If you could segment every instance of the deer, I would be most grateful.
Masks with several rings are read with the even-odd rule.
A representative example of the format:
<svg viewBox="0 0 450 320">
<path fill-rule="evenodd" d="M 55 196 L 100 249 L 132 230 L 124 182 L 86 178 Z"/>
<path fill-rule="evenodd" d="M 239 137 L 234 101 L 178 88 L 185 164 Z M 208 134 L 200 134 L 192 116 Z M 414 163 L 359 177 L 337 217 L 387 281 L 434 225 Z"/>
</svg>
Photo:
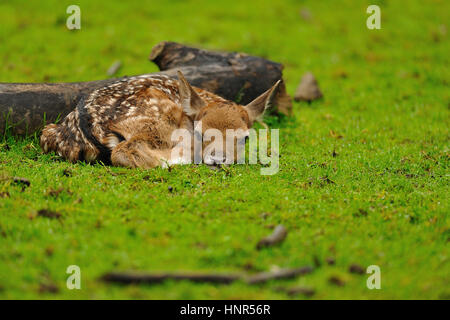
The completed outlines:
<svg viewBox="0 0 450 320">
<path fill-rule="evenodd" d="M 190 85 L 182 73 L 177 71 L 178 80 L 163 75 L 155 74 L 130 77 L 119 80 L 107 86 L 98 89 L 80 100 L 75 109 L 67 115 L 61 123 L 46 125 L 40 139 L 40 145 L 44 153 L 54 152 L 70 162 L 84 161 L 90 163 L 98 161 L 115 166 L 147 169 L 182 164 L 192 163 L 192 156 L 187 157 L 174 150 L 180 147 L 181 140 L 175 140 L 171 137 L 175 131 L 181 129 L 188 133 L 189 146 L 193 146 L 192 141 L 201 141 L 202 151 L 200 156 L 204 163 L 212 165 L 223 163 L 236 157 L 236 145 L 247 139 L 249 130 L 256 121 L 261 121 L 264 111 L 273 105 L 281 80 L 275 83 L 272 87 L 245 106 L 225 99 L 209 91 Z M 214 152 L 205 152 L 213 141 L 201 140 L 202 136 L 209 129 L 214 129 L 224 134 L 224 151 L 219 158 Z M 232 143 L 225 141 L 226 131 L 232 129 L 240 133 Z"/>
</svg>

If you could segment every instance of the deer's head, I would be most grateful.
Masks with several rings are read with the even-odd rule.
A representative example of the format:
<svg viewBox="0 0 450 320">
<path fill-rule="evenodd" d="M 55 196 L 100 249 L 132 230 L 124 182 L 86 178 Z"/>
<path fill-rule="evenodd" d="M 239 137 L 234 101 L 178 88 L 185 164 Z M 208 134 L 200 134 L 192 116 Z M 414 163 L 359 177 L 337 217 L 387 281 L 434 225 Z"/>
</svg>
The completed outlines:
<svg viewBox="0 0 450 320">
<path fill-rule="evenodd" d="M 273 105 L 280 83 L 280 79 L 275 85 L 248 104 L 244 106 L 228 101 L 206 102 L 191 86 L 184 77 L 182 73 L 178 70 L 179 82 L 179 89 L 182 107 L 184 112 L 190 116 L 197 124 L 194 128 L 194 139 L 202 139 L 203 149 L 202 156 L 203 162 L 207 164 L 232 163 L 236 161 L 237 157 L 238 144 L 244 145 L 249 133 L 249 129 L 253 126 L 254 122 L 262 118 L 265 110 Z"/>
</svg>

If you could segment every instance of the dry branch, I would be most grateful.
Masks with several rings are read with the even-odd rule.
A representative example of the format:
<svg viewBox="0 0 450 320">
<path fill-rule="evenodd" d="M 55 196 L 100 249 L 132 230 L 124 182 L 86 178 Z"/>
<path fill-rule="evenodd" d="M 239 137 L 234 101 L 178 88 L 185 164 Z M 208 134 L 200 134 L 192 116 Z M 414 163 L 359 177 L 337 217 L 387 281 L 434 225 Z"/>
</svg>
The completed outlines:
<svg viewBox="0 0 450 320">
<path fill-rule="evenodd" d="M 112 272 L 104 275 L 101 279 L 106 282 L 111 282 L 125 284 L 139 284 L 137 283 L 152 284 L 159 283 L 168 280 L 174 280 L 178 281 L 185 280 L 196 282 L 222 283 L 225 284 L 230 283 L 237 280 L 241 278 L 241 275 L 227 274 L 190 274 L 162 273 L 156 274 L 146 273 L 124 272 Z"/>
<path fill-rule="evenodd" d="M 291 269 L 282 269 L 277 271 L 265 272 L 256 274 L 247 278 L 246 281 L 249 284 L 258 284 L 266 282 L 272 280 L 289 279 L 293 278 L 313 272 L 313 268 L 309 266 L 304 267 Z"/>
<path fill-rule="evenodd" d="M 211 273 L 146 273 L 138 272 L 111 272 L 106 274 L 101 277 L 101 280 L 107 282 L 123 284 L 153 284 L 160 283 L 167 280 L 173 280 L 177 281 L 186 280 L 194 282 L 202 282 L 228 284 L 232 282 L 240 280 L 248 284 L 260 284 L 272 280 L 289 279 L 309 273 L 313 271 L 313 267 L 306 266 L 306 267 L 287 269 L 283 269 L 275 271 L 258 273 L 253 275 L 233 274 Z"/>
<path fill-rule="evenodd" d="M 257 249 L 262 249 L 262 248 L 271 246 L 275 245 L 284 241 L 287 235 L 287 231 L 285 227 L 283 225 L 279 225 L 277 226 L 276 226 L 272 234 L 260 240 L 257 245 Z"/>
<path fill-rule="evenodd" d="M 176 71 L 181 70 L 191 84 L 211 91 L 231 100 L 244 104 L 250 101 L 269 88 L 278 80 L 282 78 L 283 65 L 261 58 L 239 53 L 216 52 L 198 49 L 171 42 L 162 42 L 154 47 L 150 55 L 150 60 L 157 64 L 161 71 L 155 74 L 165 74 L 176 79 Z M 0 83 L 0 132 L 4 132 L 7 124 L 12 124 L 11 133 L 16 134 L 29 134 L 40 130 L 45 123 L 53 122 L 59 117 L 64 117 L 74 109 L 80 98 L 101 87 L 109 84 L 119 79 L 108 79 L 95 81 L 71 83 Z M 278 96 L 278 111 L 288 115 L 291 110 L 291 99 L 286 91 L 283 83 Z"/>
</svg>

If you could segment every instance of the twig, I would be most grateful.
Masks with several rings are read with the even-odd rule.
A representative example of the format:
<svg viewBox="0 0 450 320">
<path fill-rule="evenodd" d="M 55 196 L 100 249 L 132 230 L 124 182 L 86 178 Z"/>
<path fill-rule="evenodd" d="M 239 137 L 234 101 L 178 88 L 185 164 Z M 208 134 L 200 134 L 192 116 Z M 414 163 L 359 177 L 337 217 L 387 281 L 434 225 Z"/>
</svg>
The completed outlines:
<svg viewBox="0 0 450 320">
<path fill-rule="evenodd" d="M 258 242 L 257 247 L 258 250 L 264 247 L 272 246 L 281 242 L 285 239 L 287 235 L 287 231 L 285 227 L 283 225 L 279 225 L 277 226 L 276 226 L 272 234 L 262 239 Z"/>
<path fill-rule="evenodd" d="M 249 284 L 258 284 L 266 282 L 271 280 L 286 279 L 294 278 L 298 276 L 310 273 L 314 270 L 312 266 L 305 266 L 305 267 L 290 269 L 283 269 L 275 271 L 269 272 L 265 272 L 259 273 L 249 277 L 245 281 Z"/>
<path fill-rule="evenodd" d="M 304 267 L 289 269 L 283 269 L 271 272 L 264 272 L 251 275 L 236 274 L 208 273 L 157 273 L 119 272 L 113 272 L 107 273 L 100 278 L 102 281 L 114 283 L 127 284 L 151 284 L 160 283 L 167 280 L 181 281 L 186 280 L 194 282 L 202 282 L 228 284 L 240 280 L 248 284 L 260 284 L 271 280 L 288 279 L 292 278 L 312 272 L 313 268 L 309 266 Z"/>
<path fill-rule="evenodd" d="M 104 281 L 109 282 L 127 284 L 134 284 L 139 283 L 150 284 L 159 283 L 169 279 L 179 281 L 183 280 L 187 280 L 195 282 L 199 282 L 220 283 L 227 284 L 232 282 L 241 278 L 241 275 L 235 274 L 195 274 L 167 273 L 153 274 L 149 273 L 119 272 L 113 272 L 105 274 L 101 279 Z"/>
</svg>

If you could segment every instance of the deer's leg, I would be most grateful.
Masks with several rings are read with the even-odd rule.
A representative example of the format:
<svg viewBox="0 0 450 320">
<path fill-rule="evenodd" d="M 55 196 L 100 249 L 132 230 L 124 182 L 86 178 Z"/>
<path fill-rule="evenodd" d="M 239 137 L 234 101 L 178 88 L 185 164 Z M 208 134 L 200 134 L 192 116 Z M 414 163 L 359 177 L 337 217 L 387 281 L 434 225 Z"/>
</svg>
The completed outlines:
<svg viewBox="0 0 450 320">
<path fill-rule="evenodd" d="M 163 150 L 153 149 L 144 137 L 135 136 L 130 139 L 120 143 L 112 150 L 111 157 L 112 165 L 135 168 L 153 168 L 159 166 L 163 166 L 170 158 L 170 149 Z"/>
<path fill-rule="evenodd" d="M 55 152 L 70 162 L 75 162 L 79 160 L 85 160 L 88 162 L 92 162 L 98 159 L 100 151 L 85 138 L 80 129 L 77 120 L 75 112 L 71 112 L 64 120 L 61 124 L 48 124 L 43 130 L 40 139 L 40 143 L 41 147 L 45 153 L 52 151 Z"/>
</svg>

